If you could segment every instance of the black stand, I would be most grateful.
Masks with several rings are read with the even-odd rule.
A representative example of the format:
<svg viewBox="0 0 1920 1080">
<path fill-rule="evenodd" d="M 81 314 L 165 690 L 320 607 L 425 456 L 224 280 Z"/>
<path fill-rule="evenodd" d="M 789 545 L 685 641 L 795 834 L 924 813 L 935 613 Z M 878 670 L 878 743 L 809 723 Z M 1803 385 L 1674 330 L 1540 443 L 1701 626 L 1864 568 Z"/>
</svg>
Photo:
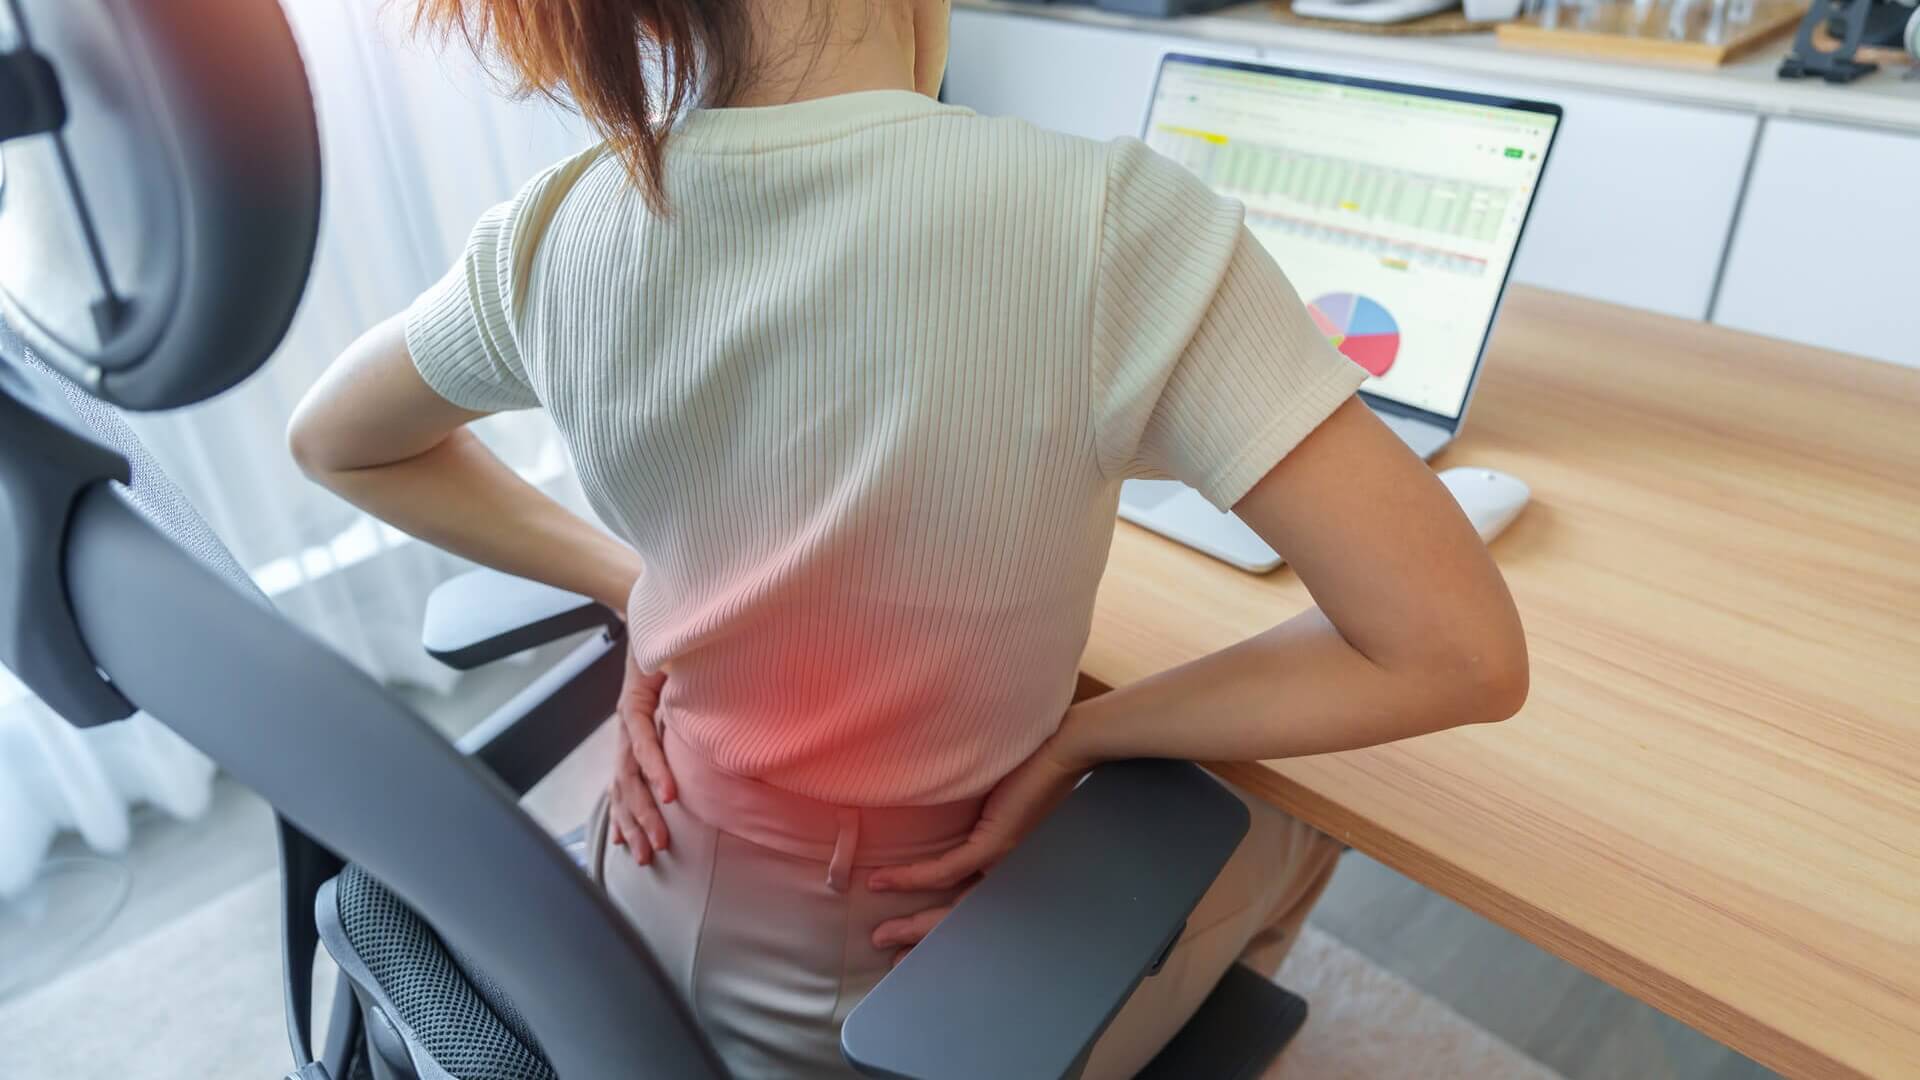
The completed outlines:
<svg viewBox="0 0 1920 1080">
<path fill-rule="evenodd" d="M 1847 83 L 1878 69 L 1878 64 L 1855 60 L 1856 51 L 1866 40 L 1870 18 L 1878 5 L 1878 0 L 1813 0 L 1812 6 L 1800 23 L 1792 50 L 1783 60 L 1779 72 L 1780 78 L 1793 79 L 1819 77 L 1831 83 Z M 1813 34 L 1837 16 L 1843 22 L 1840 45 L 1832 51 L 1818 50 L 1813 43 Z"/>
</svg>

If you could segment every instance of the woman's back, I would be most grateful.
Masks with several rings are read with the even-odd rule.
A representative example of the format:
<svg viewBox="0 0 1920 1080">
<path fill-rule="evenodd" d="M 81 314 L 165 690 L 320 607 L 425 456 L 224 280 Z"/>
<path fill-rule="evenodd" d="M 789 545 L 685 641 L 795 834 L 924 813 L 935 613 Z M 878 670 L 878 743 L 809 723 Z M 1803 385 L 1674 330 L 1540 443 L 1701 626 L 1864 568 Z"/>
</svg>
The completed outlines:
<svg viewBox="0 0 1920 1080">
<path fill-rule="evenodd" d="M 415 0 L 420 17 L 499 56 L 522 87 L 573 102 L 611 147 L 561 164 L 482 219 L 460 263 L 407 312 L 364 333 L 302 402 L 290 441 L 306 471 L 368 511 L 477 562 L 628 609 L 632 641 L 608 794 L 594 816 L 588 866 L 650 946 L 737 1076 L 846 1076 L 839 1027 L 851 1008 L 1099 762 L 1139 756 L 1230 762 L 1333 752 L 1513 714 L 1526 692 L 1525 638 L 1498 572 L 1444 487 L 1352 394 L 1366 374 L 1332 348 L 1233 203 L 1132 139 L 1099 145 L 938 105 L 950 14 L 944 0 Z M 1281 551 L 1319 606 L 1202 658 L 1068 707 L 1122 480 L 1142 475 L 1182 479 Z M 1251 826 L 1160 970 L 1128 999 L 1085 1063 L 1088 1077 L 1136 1075 L 1245 948 L 1270 975 L 1333 869 L 1338 843 L 1242 793 Z M 544 405 L 572 447 L 586 491 L 622 543 L 574 516 L 509 471 L 465 428 L 487 412 Z M 717 106 L 667 128 L 695 100 Z"/>
<path fill-rule="evenodd" d="M 480 223 L 464 262 L 411 312 L 407 340 L 422 374 L 448 400 L 479 411 L 544 405 L 566 437 L 595 510 L 647 563 L 628 608 L 639 662 L 671 670 L 659 716 L 724 768 L 817 798 L 853 805 L 936 803 L 982 792 L 1048 737 L 1068 703 L 1114 521 L 1120 479 L 1173 473 L 1227 506 L 1354 389 L 1360 374 L 1324 345 L 1266 255 L 1240 241 L 1240 210 L 1132 140 L 1100 145 L 940 105 L 914 92 L 874 91 L 764 108 L 694 112 L 667 144 L 668 215 L 655 215 L 614 154 L 597 150 L 558 165 Z"/>
</svg>

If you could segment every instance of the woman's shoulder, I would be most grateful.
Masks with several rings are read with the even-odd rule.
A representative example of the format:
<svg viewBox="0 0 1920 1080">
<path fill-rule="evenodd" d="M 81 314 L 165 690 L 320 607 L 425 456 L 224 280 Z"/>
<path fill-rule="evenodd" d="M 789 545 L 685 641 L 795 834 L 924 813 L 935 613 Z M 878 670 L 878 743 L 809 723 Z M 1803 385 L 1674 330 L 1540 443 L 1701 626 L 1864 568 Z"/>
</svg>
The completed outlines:
<svg viewBox="0 0 1920 1080">
<path fill-rule="evenodd" d="M 949 129 L 952 146 L 961 153 L 990 148 L 1054 162 L 1103 164 L 1125 144 L 1139 142 L 1130 138 L 1098 139 L 1047 128 L 1019 117 L 986 115 L 967 110 L 950 110 L 938 117 Z"/>
<path fill-rule="evenodd" d="M 608 143 L 600 142 L 549 165 L 523 184 L 512 199 L 512 217 L 524 239 L 537 240 L 537 233 L 543 231 L 572 193 L 594 175 L 610 168 L 617 172 L 621 169 L 618 159 Z"/>
<path fill-rule="evenodd" d="M 1135 136 L 1125 135 L 1101 139 L 1052 130 L 1020 118 L 988 116 L 970 112 L 952 112 L 939 119 L 948 129 L 933 151 L 978 175 L 982 170 L 1000 173 L 1011 182 L 1041 189 L 1069 184 L 1104 204 L 1113 199 L 1130 200 L 1145 191 L 1166 190 L 1212 202 L 1218 199 L 1188 169 L 1159 154 Z"/>
</svg>

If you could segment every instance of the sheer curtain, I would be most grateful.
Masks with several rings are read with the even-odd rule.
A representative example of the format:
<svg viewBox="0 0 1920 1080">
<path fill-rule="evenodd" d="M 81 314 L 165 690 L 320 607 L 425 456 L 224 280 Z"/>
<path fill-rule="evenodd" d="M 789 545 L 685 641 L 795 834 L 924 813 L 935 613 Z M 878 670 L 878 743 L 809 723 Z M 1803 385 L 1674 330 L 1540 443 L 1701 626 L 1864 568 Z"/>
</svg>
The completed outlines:
<svg viewBox="0 0 1920 1080">
<path fill-rule="evenodd" d="M 303 480 L 284 451 L 283 431 L 293 406 L 319 373 L 359 332 L 400 309 L 452 264 L 474 219 L 540 168 L 586 145 L 589 136 L 576 119 L 548 105 L 505 101 L 463 51 L 413 42 L 406 37 L 405 7 L 383 0 L 284 0 L 303 50 L 320 120 L 325 174 L 322 234 L 309 288 L 286 341 L 264 372 L 215 402 L 168 415 L 129 417 L 143 441 L 284 612 L 376 677 L 446 690 L 453 676 L 424 657 L 417 642 L 425 594 L 459 566 L 453 559 L 380 526 Z M 62 829 L 76 828 L 96 850 L 120 850 L 129 839 L 128 810 L 143 801 L 184 817 L 205 808 L 213 769 L 198 753 L 147 718 L 81 733 L 65 726 L 0 671 L 0 897 L 28 886 L 51 839 Z M 572 505 L 581 505 L 562 449 L 541 415 L 492 417 L 480 433 L 509 463 Z"/>
</svg>

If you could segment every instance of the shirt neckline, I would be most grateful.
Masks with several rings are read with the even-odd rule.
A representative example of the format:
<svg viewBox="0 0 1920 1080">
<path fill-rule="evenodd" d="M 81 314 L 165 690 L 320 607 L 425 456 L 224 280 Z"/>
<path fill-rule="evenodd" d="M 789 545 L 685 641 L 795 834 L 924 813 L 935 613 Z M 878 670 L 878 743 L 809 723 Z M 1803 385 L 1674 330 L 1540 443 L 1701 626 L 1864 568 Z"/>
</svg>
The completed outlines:
<svg viewBox="0 0 1920 1080">
<path fill-rule="evenodd" d="M 943 104 L 917 91 L 883 89 L 858 91 L 776 105 L 690 110 L 675 127 L 674 134 L 687 145 L 706 150 L 747 152 L 816 142 L 888 123 L 931 116 L 968 115 L 971 109 Z"/>
</svg>

